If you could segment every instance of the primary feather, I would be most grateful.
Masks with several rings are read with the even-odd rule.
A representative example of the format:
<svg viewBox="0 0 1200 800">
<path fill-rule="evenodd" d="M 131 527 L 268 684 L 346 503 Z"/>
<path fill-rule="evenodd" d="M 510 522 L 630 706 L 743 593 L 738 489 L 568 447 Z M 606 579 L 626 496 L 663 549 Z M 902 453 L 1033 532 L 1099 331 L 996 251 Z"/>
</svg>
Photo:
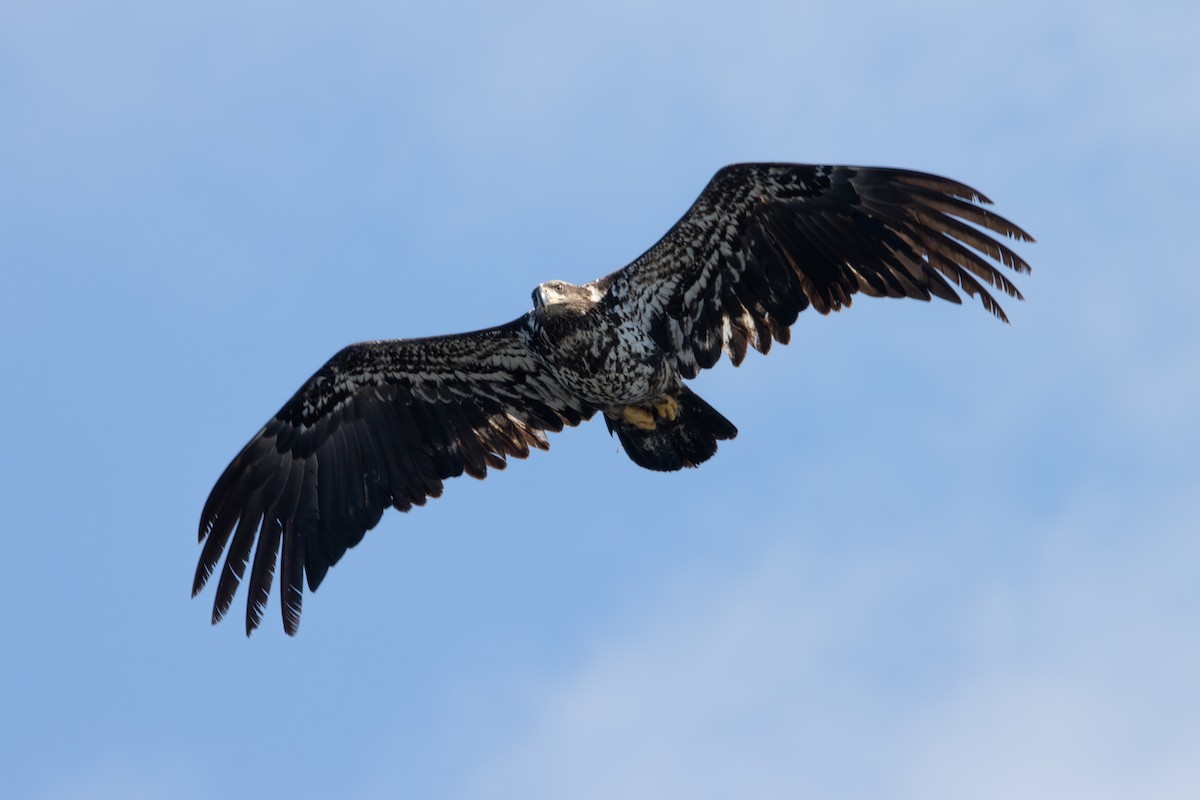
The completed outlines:
<svg viewBox="0 0 1200 800">
<path fill-rule="evenodd" d="M 192 590 L 197 595 L 223 560 L 213 607 L 214 624 L 226 614 L 249 566 L 246 632 L 260 624 L 278 565 L 284 629 L 294 635 L 299 624 L 304 579 L 315 590 L 331 567 L 374 526 L 389 506 L 405 512 L 442 492 L 443 480 L 466 473 L 478 478 L 548 445 L 545 433 L 580 424 L 600 411 L 635 463 L 659 471 L 695 466 L 715 454 L 717 441 L 733 438 L 737 429 L 681 383 L 726 355 L 737 366 L 751 347 L 766 354 L 774 340 L 785 344 L 798 314 L 810 305 L 823 314 L 849 306 L 853 294 L 961 302 L 956 288 L 980 299 L 986 310 L 1007 319 L 988 287 L 1020 300 L 1020 293 L 996 265 L 1027 273 L 1027 262 L 989 233 L 1032 242 L 1022 229 L 983 207 L 991 201 L 961 183 L 928 174 L 892 169 L 786 164 L 739 164 L 720 169 L 686 214 L 646 253 L 621 270 L 580 287 L 554 280 L 535 289 L 533 310 L 508 324 L 460 335 L 363 343 L 346 347 L 312 376 L 231 462 L 214 486 L 201 515 L 199 534 L 203 547 Z"/>
</svg>

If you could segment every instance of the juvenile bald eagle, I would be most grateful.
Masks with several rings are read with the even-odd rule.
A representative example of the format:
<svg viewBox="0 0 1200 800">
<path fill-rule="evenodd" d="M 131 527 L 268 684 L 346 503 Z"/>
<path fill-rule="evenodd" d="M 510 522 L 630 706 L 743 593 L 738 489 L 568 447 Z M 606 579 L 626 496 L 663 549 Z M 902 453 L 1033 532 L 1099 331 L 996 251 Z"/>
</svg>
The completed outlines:
<svg viewBox="0 0 1200 800">
<path fill-rule="evenodd" d="M 955 285 L 1003 320 L 1005 316 L 984 283 L 1018 299 L 1021 295 L 996 264 L 1027 273 L 1027 262 L 981 229 L 1032 242 L 1022 229 L 980 206 L 991 201 L 961 183 L 928 174 L 894 169 L 786 164 L 739 164 L 719 170 L 692 206 L 658 243 L 622 270 L 580 286 L 553 280 L 534 289 L 532 310 L 504 325 L 466 334 L 354 344 L 342 350 L 313 375 L 228 465 L 205 503 L 198 532 L 203 546 L 192 591 L 199 593 L 228 547 L 214 602 L 213 623 L 225 616 L 254 550 L 246 615 L 247 635 L 261 622 L 278 558 L 284 629 L 294 635 L 301 615 L 303 580 L 315 591 L 328 571 L 392 506 L 404 512 L 442 494 L 443 480 L 466 473 L 478 479 L 537 448 L 548 449 L 545 433 L 580 424 L 599 412 L 635 464 L 665 472 L 700 465 L 737 433 L 735 426 L 683 384 L 726 354 L 738 366 L 750 348 L 766 354 L 773 342 L 788 343 L 790 326 L 809 305 L 824 315 L 850 305 L 852 294 L 960 301 Z"/>
</svg>

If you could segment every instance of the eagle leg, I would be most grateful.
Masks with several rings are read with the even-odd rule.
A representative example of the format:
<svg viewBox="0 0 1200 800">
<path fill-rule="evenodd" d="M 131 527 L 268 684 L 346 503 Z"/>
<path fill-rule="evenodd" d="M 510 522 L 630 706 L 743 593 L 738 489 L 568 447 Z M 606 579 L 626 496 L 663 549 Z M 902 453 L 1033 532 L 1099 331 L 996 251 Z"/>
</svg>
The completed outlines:
<svg viewBox="0 0 1200 800">
<path fill-rule="evenodd" d="M 656 429 L 655 415 L 650 411 L 639 406 L 629 405 L 625 405 L 622 411 L 622 415 L 625 421 L 638 429 L 650 431 Z"/>
<path fill-rule="evenodd" d="M 654 411 L 659 418 L 674 422 L 679 417 L 679 404 L 675 397 L 666 394 L 659 402 L 653 404 Z"/>
<path fill-rule="evenodd" d="M 670 395 L 666 395 L 658 401 L 645 406 L 631 405 L 624 406 L 622 410 L 623 417 L 626 422 L 641 430 L 651 431 L 656 429 L 660 421 L 674 422 L 679 418 L 680 407 L 676 398 Z"/>
</svg>

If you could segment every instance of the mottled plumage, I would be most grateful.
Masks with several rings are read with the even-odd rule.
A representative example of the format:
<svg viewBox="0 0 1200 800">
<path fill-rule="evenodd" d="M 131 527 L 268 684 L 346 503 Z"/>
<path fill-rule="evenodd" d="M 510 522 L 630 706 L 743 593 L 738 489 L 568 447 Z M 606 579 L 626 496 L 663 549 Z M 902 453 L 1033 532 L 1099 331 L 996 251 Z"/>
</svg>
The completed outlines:
<svg viewBox="0 0 1200 800">
<path fill-rule="evenodd" d="M 961 301 L 954 287 L 980 298 L 987 311 L 1006 319 L 987 286 L 1019 299 L 1020 294 L 996 264 L 1024 273 L 1029 266 L 1007 246 L 983 231 L 1032 242 L 1023 230 L 980 206 L 989 200 L 957 181 L 905 170 L 784 164 L 741 164 L 720 169 L 684 217 L 653 247 L 627 267 L 581 287 L 554 280 L 535 289 L 533 310 L 506 325 L 454 336 L 362 343 L 345 348 L 311 377 L 235 458 L 216 483 L 202 513 L 199 533 L 203 548 L 192 591 L 198 594 L 225 554 L 214 603 L 213 622 L 222 619 L 250 565 L 247 634 L 260 623 L 278 562 L 284 629 L 292 635 L 298 627 L 304 578 L 315 590 L 329 568 L 393 507 L 405 511 L 441 494 L 444 479 L 466 473 L 478 478 L 548 444 L 544 433 L 579 424 L 599 411 L 636 464 L 659 471 L 695 466 L 714 455 L 718 441 L 734 438 L 737 428 L 682 383 L 726 355 L 737 366 L 751 347 L 765 354 L 775 340 L 785 344 L 798 314 L 810 305 L 823 314 L 849 305 L 853 294 Z"/>
</svg>

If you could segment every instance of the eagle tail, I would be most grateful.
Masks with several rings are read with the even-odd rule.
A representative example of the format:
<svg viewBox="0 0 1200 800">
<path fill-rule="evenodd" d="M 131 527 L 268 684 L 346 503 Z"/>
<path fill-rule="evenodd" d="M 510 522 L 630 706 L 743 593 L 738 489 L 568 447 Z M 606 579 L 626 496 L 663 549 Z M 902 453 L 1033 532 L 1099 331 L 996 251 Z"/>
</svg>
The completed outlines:
<svg viewBox="0 0 1200 800">
<path fill-rule="evenodd" d="M 733 439 L 737 434 L 736 427 L 705 401 L 684 385 L 674 397 L 677 407 L 674 419 L 658 418 L 653 429 L 638 427 L 623 417 L 604 416 L 610 433 L 615 433 L 629 457 L 639 466 L 656 471 L 675 471 L 685 467 L 695 467 L 712 457 L 717 452 L 717 441 Z"/>
</svg>

